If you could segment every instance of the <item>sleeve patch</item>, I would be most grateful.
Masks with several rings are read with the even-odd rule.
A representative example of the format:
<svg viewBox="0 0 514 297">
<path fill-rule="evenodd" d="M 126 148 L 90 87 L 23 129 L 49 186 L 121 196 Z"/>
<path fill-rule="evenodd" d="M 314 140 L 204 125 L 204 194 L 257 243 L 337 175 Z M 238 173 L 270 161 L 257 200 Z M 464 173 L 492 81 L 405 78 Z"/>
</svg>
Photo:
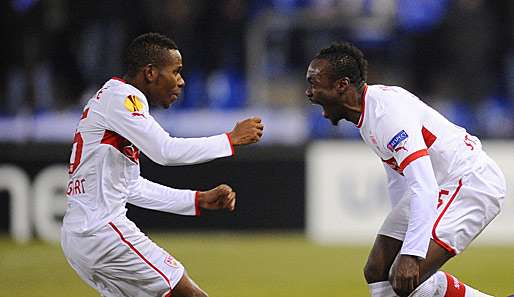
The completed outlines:
<svg viewBox="0 0 514 297">
<path fill-rule="evenodd" d="M 142 111 L 143 107 L 143 105 L 138 97 L 134 95 L 128 95 L 125 99 L 124 105 L 126 109 L 130 112 L 135 113 L 133 112 L 138 112 Z"/>
<path fill-rule="evenodd" d="M 408 134 L 403 130 L 402 130 L 394 136 L 389 142 L 387 146 L 388 149 L 392 152 L 394 152 L 397 148 L 403 142 L 408 138 Z M 405 146 L 400 146 L 400 148 L 404 147 Z"/>
</svg>

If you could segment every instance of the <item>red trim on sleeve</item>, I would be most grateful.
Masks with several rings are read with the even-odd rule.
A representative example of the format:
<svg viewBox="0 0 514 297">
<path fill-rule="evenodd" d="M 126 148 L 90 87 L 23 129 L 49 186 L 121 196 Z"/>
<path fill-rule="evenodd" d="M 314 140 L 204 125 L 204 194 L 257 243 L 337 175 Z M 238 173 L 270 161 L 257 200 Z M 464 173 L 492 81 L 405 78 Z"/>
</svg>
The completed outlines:
<svg viewBox="0 0 514 297">
<path fill-rule="evenodd" d="M 429 148 L 430 148 L 437 138 L 433 133 L 424 127 L 422 127 L 422 130 L 421 130 L 424 141 L 428 149 Z"/>
<path fill-rule="evenodd" d="M 200 216 L 201 214 L 201 210 L 199 206 L 199 199 L 198 201 L 199 196 L 199 192 L 197 191 L 196 190 L 195 197 L 195 216 Z"/>
<path fill-rule="evenodd" d="M 141 252 L 136 249 L 123 235 L 119 229 L 111 222 L 109 224 L 113 229 L 119 236 L 122 242 L 123 242 L 133 251 L 147 264 L 154 270 L 161 275 L 166 282 L 167 282 L 168 286 L 170 286 L 170 281 L 168 277 L 141 254 Z"/>
<path fill-rule="evenodd" d="M 125 83 L 127 82 L 123 79 L 118 77 L 113 77 L 110 79 L 114 80 L 121 81 L 119 82 Z"/>
<path fill-rule="evenodd" d="M 436 233 L 436 229 L 440 221 L 447 210 L 453 201 L 460 190 L 462 185 L 462 181 L 460 178 L 457 188 L 447 203 L 445 207 L 441 212 L 439 216 L 435 222 L 432 231 L 432 236 L 435 242 L 452 254 L 455 255 L 456 251 L 450 246 L 438 238 Z"/>
<path fill-rule="evenodd" d="M 366 85 L 365 84 L 364 90 L 361 97 L 361 113 L 357 126 L 358 128 L 362 128 L 361 127 L 363 123 L 365 111 L 365 98 L 367 91 L 368 86 Z"/>
<path fill-rule="evenodd" d="M 401 162 L 400 166 L 400 170 L 403 172 L 406 167 L 412 162 L 417 159 L 421 157 L 429 155 L 427 149 L 422 149 L 413 153 L 408 156 Z"/>
<path fill-rule="evenodd" d="M 225 133 L 228 139 L 231 149 L 231 155 L 234 155 L 234 149 L 230 133 Z"/>
</svg>

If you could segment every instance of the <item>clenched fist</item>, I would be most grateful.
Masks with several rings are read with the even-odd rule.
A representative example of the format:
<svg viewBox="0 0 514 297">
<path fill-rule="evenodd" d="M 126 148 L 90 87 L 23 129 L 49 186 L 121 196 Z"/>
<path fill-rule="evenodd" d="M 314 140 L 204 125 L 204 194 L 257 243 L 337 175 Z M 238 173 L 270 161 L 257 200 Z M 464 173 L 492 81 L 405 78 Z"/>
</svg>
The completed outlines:
<svg viewBox="0 0 514 297">
<path fill-rule="evenodd" d="M 228 209 L 232 212 L 235 208 L 236 198 L 236 194 L 231 187 L 225 184 L 221 184 L 215 188 L 207 191 L 198 192 L 198 203 L 201 208 L 212 210 L 221 209 Z"/>
<path fill-rule="evenodd" d="M 260 118 L 258 117 L 252 117 L 254 118 L 249 118 L 237 123 L 236 124 L 233 130 L 229 133 L 232 141 L 232 145 L 242 145 L 255 143 L 259 141 L 263 134 L 263 129 L 264 127 Z"/>
</svg>

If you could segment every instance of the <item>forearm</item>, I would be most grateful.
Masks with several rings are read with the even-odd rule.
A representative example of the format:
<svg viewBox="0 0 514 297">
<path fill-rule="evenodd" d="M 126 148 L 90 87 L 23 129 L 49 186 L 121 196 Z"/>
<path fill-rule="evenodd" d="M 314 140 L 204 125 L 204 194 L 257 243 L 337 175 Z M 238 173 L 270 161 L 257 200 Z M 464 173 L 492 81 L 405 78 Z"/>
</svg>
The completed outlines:
<svg viewBox="0 0 514 297">
<path fill-rule="evenodd" d="M 190 190 L 176 189 L 152 182 L 140 177 L 138 182 L 139 184 L 134 190 L 133 195 L 129 196 L 128 202 L 137 206 L 144 208 L 184 215 L 199 215 L 197 192 Z"/>
<path fill-rule="evenodd" d="M 436 208 L 438 187 L 431 165 L 429 156 L 417 159 L 404 169 L 404 173 L 408 187 L 408 194 L 410 197 L 410 212 L 408 229 L 400 253 L 425 258 L 428 248 L 430 242 L 432 226 L 436 217 Z"/>
<path fill-rule="evenodd" d="M 214 136 L 197 138 L 169 138 L 162 144 L 160 154 L 164 160 L 163 165 L 184 165 L 201 163 L 213 160 L 214 159 L 233 155 L 233 149 L 227 134 L 222 134 Z"/>
<path fill-rule="evenodd" d="M 123 109 L 114 109 L 109 112 L 111 118 L 106 118 L 111 129 L 132 143 L 154 162 L 163 165 L 180 165 L 195 164 L 209 161 L 217 158 L 229 156 L 233 154 L 233 149 L 230 138 L 227 134 L 222 134 L 209 137 L 191 138 L 179 138 L 171 137 L 154 119 L 149 113 L 145 113 L 143 117 L 134 117 L 129 114 Z"/>
</svg>

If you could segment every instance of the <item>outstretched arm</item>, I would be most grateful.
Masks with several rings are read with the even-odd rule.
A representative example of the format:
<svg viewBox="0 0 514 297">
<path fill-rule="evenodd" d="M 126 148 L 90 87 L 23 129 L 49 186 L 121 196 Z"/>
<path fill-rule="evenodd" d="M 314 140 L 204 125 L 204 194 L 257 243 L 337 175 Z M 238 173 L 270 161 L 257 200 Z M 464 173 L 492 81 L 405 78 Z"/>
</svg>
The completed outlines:
<svg viewBox="0 0 514 297">
<path fill-rule="evenodd" d="M 119 100 L 114 100 L 110 102 L 106 115 L 104 115 L 105 119 L 108 124 L 107 130 L 111 130 L 122 136 L 133 144 L 152 160 L 157 163 L 163 165 L 180 165 L 195 164 L 209 161 L 214 159 L 232 155 L 234 152 L 233 146 L 254 143 L 260 140 L 263 128 L 260 118 L 255 118 L 247 119 L 237 124 L 231 132 L 210 137 L 190 138 L 181 138 L 171 137 L 157 122 L 149 113 L 146 100 L 141 99 L 142 110 L 136 113 L 129 111 L 124 105 L 123 101 L 120 96 Z"/>
</svg>

